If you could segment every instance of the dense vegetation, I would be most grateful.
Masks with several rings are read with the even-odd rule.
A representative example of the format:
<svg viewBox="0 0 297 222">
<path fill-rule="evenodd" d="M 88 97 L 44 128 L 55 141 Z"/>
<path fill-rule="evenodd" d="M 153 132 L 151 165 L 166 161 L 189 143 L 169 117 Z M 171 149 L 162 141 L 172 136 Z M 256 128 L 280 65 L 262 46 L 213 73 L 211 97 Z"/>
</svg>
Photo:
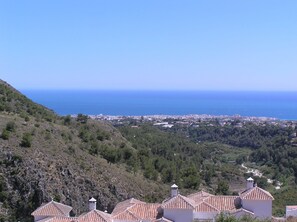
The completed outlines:
<svg viewBox="0 0 297 222">
<path fill-rule="evenodd" d="M 214 185 L 213 189 L 216 189 L 218 179 L 219 180 L 227 180 L 233 176 L 240 173 L 228 161 L 234 160 L 234 157 L 228 160 L 228 158 L 222 154 L 227 151 L 231 151 L 231 147 L 219 145 L 215 143 L 209 143 L 197 144 L 182 136 L 162 131 L 155 127 L 146 124 L 142 124 L 137 127 L 126 126 L 118 127 L 123 136 L 130 142 L 137 152 L 137 162 L 139 166 L 143 171 L 145 177 L 154 180 L 160 179 L 163 183 L 178 183 L 182 188 L 191 189 L 198 189 L 201 182 L 209 186 Z"/>
<path fill-rule="evenodd" d="M 57 117 L 55 113 L 48 109 L 42 106 L 37 104 L 30 100 L 12 87 L 5 82 L 1 80 L 0 81 L 0 112 L 17 113 L 27 121 L 28 121 L 30 116 L 33 117 L 37 118 L 39 120 L 43 119 L 50 122 L 54 121 Z"/>
<path fill-rule="evenodd" d="M 190 138 L 192 141 L 197 142 L 201 141 L 206 142 L 215 141 L 219 143 L 232 145 L 232 146 L 240 148 L 247 148 L 252 151 L 249 157 L 249 162 L 256 162 L 259 166 L 264 165 L 269 167 L 270 171 L 269 173 L 272 178 L 284 181 L 287 177 L 294 176 L 297 178 L 297 154 L 295 132 L 296 134 L 296 129 L 290 125 L 285 127 L 280 125 L 269 124 L 268 122 L 260 125 L 252 122 L 248 122 L 243 125 L 238 125 L 238 121 L 232 121 L 231 124 L 221 126 L 217 120 L 210 123 L 200 123 L 199 126 L 185 127 L 176 127 L 169 131 L 176 133 L 182 133 Z M 246 157 L 240 155 L 237 159 L 238 163 L 247 161 Z"/>
<path fill-rule="evenodd" d="M 296 130 L 293 124 L 287 121 L 286 125 L 265 122 L 243 122 L 231 121 L 225 125 L 221 125 L 218 120 L 203 122 L 188 126 L 175 124 L 173 128 L 168 128 L 152 126 L 152 123 L 135 122 L 130 120 L 118 127 L 124 137 L 131 142 L 138 154 L 137 156 L 141 163 L 140 167 L 143 169 L 145 177 L 152 179 L 156 179 L 160 178 L 165 183 L 175 182 L 185 188 L 192 188 L 205 187 L 214 193 L 229 194 L 236 189 L 233 185 L 235 177 L 239 179 L 254 175 L 244 174 L 244 170 L 239 166 L 244 163 L 260 170 L 264 173 L 264 177 L 253 176 L 259 186 L 269 190 L 276 198 L 274 206 L 274 215 L 283 215 L 285 204 L 294 204 L 293 200 L 296 196 L 296 138 Z M 276 191 L 273 187 L 277 185 L 277 181 L 282 182 L 282 189 Z M 267 178 L 274 179 L 273 184 L 267 183 Z"/>
</svg>

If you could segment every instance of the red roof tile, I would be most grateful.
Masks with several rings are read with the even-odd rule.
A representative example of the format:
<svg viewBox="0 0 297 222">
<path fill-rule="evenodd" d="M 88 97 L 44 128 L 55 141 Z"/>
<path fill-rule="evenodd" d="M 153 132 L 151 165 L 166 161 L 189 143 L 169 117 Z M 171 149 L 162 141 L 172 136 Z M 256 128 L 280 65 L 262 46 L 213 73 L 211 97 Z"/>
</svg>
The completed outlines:
<svg viewBox="0 0 297 222">
<path fill-rule="evenodd" d="M 128 208 L 132 206 L 137 203 L 141 203 L 145 204 L 146 203 L 139 200 L 132 198 L 121 202 L 116 205 L 112 213 L 112 215 L 115 215 L 126 210 Z"/>
<path fill-rule="evenodd" d="M 93 210 L 89 212 L 80 216 L 77 218 L 77 222 L 111 222 L 111 216 L 108 214 L 101 211 L 95 210 Z"/>
<path fill-rule="evenodd" d="M 53 201 L 50 202 L 41 206 L 34 211 L 31 215 L 34 216 L 68 216 L 70 211 L 72 210 L 72 207 L 66 205 Z"/>
<path fill-rule="evenodd" d="M 240 198 L 244 200 L 274 200 L 273 196 L 267 191 L 264 190 L 258 187 L 253 187 L 253 188 L 243 191 L 245 192 L 240 193 Z"/>
<path fill-rule="evenodd" d="M 195 193 L 194 193 L 187 196 L 187 198 L 194 200 L 197 204 L 198 203 L 202 201 L 208 197 L 210 196 L 214 196 L 213 195 L 204 191 L 200 191 Z"/>
<path fill-rule="evenodd" d="M 153 204 L 149 203 L 143 204 L 138 203 L 128 209 L 128 210 L 139 218 L 142 219 L 153 219 L 157 218 L 158 214 L 158 209 L 160 206 L 160 204 Z"/>
<path fill-rule="evenodd" d="M 195 203 L 195 201 L 186 197 L 183 196 L 179 194 L 179 195 L 176 196 L 171 198 L 162 204 L 163 209 L 164 208 L 177 209 L 194 209 Z"/>
<path fill-rule="evenodd" d="M 219 210 L 208 203 L 207 203 L 203 201 L 199 203 L 194 209 L 195 212 L 219 212 Z"/>
<path fill-rule="evenodd" d="M 239 197 L 237 196 L 211 196 L 207 198 L 204 201 L 220 211 L 230 211 L 236 209 L 235 200 Z"/>
<path fill-rule="evenodd" d="M 111 218 L 118 220 L 134 221 L 139 221 L 141 218 L 138 217 L 132 213 L 128 210 L 124 210 L 126 211 L 120 212 Z"/>
</svg>

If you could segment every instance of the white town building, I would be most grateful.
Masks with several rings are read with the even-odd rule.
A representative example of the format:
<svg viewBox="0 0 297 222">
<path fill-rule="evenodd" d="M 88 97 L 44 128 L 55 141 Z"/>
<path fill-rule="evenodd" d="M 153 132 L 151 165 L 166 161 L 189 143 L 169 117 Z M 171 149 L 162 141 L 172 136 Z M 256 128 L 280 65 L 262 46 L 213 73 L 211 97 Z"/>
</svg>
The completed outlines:
<svg viewBox="0 0 297 222">
<path fill-rule="evenodd" d="M 175 184 L 171 186 L 171 194 L 169 198 L 165 200 L 161 204 L 155 203 L 146 203 L 132 198 L 117 204 L 111 214 L 96 210 L 96 201 L 93 197 L 89 201 L 89 212 L 77 217 L 70 217 L 69 212 L 73 209 L 66 205 L 52 201 L 36 209 L 32 214 L 35 222 L 188 222 L 204 220 L 210 221 L 214 220 L 221 213 L 227 213 L 238 218 L 247 215 L 260 219 L 270 219 L 272 216 L 272 202 L 274 199 L 270 193 L 254 185 L 254 180 L 250 177 L 247 181 L 246 189 L 237 196 L 213 195 L 209 193 L 202 191 L 186 196 L 179 194 L 178 188 Z M 289 212 L 289 207 L 286 212 L 296 213 L 295 209 Z"/>
<path fill-rule="evenodd" d="M 297 206 L 286 206 L 286 218 L 293 217 L 297 217 Z"/>
</svg>

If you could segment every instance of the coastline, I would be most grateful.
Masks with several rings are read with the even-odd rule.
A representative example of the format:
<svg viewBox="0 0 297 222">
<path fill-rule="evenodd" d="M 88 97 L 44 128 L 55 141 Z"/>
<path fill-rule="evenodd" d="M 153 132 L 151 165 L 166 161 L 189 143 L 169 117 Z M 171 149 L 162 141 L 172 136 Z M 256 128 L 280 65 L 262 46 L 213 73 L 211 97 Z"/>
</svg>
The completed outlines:
<svg viewBox="0 0 297 222">
<path fill-rule="evenodd" d="M 76 114 L 81 113 L 87 115 L 99 116 L 101 114 L 108 116 L 165 116 L 169 117 L 174 116 L 201 116 L 202 119 L 206 116 L 215 116 L 215 118 L 234 116 L 257 118 L 269 118 L 289 121 L 290 120 L 297 120 L 297 92 L 247 92 L 203 91 L 112 91 L 96 90 L 92 91 L 76 90 L 33 90 L 29 91 L 24 91 L 25 95 L 36 102 L 50 108 L 60 115 Z"/>
</svg>

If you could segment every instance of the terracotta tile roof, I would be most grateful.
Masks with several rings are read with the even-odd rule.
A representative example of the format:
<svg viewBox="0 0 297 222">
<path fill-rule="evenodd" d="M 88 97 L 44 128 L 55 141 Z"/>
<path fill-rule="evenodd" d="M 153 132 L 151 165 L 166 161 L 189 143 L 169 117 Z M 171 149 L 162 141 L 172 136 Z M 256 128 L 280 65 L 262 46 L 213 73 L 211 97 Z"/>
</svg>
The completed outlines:
<svg viewBox="0 0 297 222">
<path fill-rule="evenodd" d="M 194 209 L 195 212 L 219 212 L 219 210 L 208 203 L 207 203 L 203 201 L 199 203 Z"/>
<path fill-rule="evenodd" d="M 120 212 L 114 216 L 112 218 L 116 220 L 134 221 L 138 221 L 141 219 L 139 218 L 128 210 L 124 210 L 126 211 Z"/>
<path fill-rule="evenodd" d="M 187 196 L 187 198 L 194 200 L 197 204 L 198 203 L 202 201 L 206 198 L 210 196 L 214 196 L 213 195 L 204 191 L 200 191 L 195 193 L 194 193 Z"/>
<path fill-rule="evenodd" d="M 176 196 L 171 198 L 162 204 L 162 208 L 177 209 L 194 209 L 195 203 L 195 201 L 179 194 Z"/>
<path fill-rule="evenodd" d="M 31 215 L 34 216 L 68 216 L 70 211 L 72 210 L 72 207 L 66 205 L 53 201 L 50 202 L 41 206 L 34 211 Z"/>
<path fill-rule="evenodd" d="M 101 211 L 96 210 L 92 210 L 92 211 L 86 213 L 82 215 L 77 218 L 77 222 L 112 222 L 110 214 L 105 213 Z"/>
<path fill-rule="evenodd" d="M 258 187 L 253 187 L 253 188 L 246 190 L 241 193 L 240 194 L 240 198 L 244 200 L 274 200 L 273 196 L 267 191 L 264 190 Z"/>
<path fill-rule="evenodd" d="M 235 204 L 238 197 L 239 196 L 211 196 L 207 198 L 204 201 L 220 211 L 229 211 L 237 209 Z"/>
<path fill-rule="evenodd" d="M 158 204 L 153 204 L 149 203 L 143 204 L 138 203 L 129 208 L 128 211 L 129 211 L 133 214 L 137 216 L 138 218 L 143 219 L 156 219 L 158 215 L 158 208 L 162 205 Z"/>
<path fill-rule="evenodd" d="M 115 215 L 126 210 L 128 208 L 134 205 L 135 204 L 140 203 L 144 204 L 146 203 L 139 200 L 132 198 L 121 202 L 116 205 L 112 213 L 112 215 Z"/>
</svg>

